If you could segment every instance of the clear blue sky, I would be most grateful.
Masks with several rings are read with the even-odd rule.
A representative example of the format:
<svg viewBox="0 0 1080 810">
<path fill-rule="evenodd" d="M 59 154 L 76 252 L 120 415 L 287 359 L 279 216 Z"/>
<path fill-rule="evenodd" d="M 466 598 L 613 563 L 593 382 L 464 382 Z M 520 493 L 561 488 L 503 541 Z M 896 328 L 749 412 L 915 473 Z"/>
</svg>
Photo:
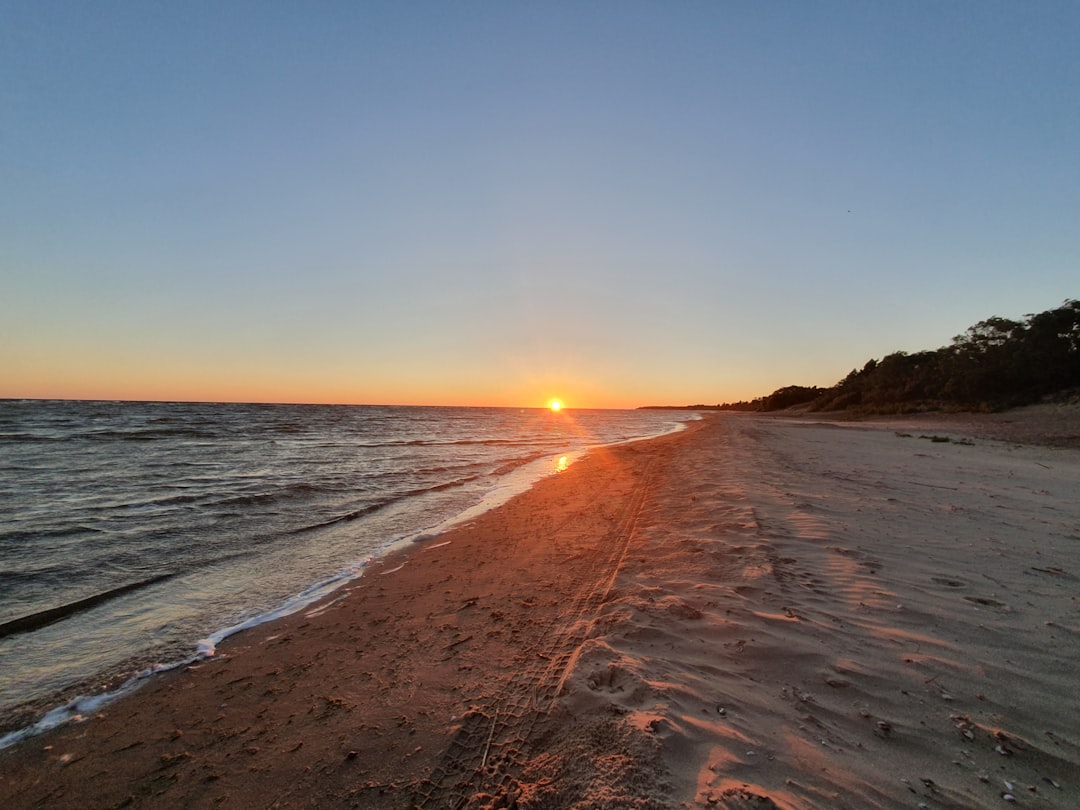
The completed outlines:
<svg viewBox="0 0 1080 810">
<path fill-rule="evenodd" d="M 569 405 L 624 406 L 745 399 L 787 384 L 831 384 L 873 356 L 938 347 L 981 318 L 1041 312 L 1080 292 L 1080 2 L 335 2 L 315 3 L 0 2 L 0 396 L 214 399 L 530 405 L 561 395 Z"/>
</svg>

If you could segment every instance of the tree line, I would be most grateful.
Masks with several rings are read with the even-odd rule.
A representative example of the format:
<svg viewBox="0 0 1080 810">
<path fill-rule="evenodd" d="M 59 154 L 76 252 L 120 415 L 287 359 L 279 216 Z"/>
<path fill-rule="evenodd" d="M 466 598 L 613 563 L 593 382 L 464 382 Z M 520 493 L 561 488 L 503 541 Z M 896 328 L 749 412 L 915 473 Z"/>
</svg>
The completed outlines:
<svg viewBox="0 0 1080 810">
<path fill-rule="evenodd" d="M 897 351 L 879 360 L 872 359 L 830 388 L 787 386 L 753 400 L 718 405 L 719 410 L 770 411 L 806 404 L 811 411 L 857 410 L 872 413 L 899 413 L 930 409 L 997 410 L 1032 403 L 1047 397 L 1080 387 L 1080 300 L 1066 300 L 1061 306 L 1020 320 L 992 317 L 971 326 L 948 345 L 936 350 L 911 353 Z"/>
</svg>

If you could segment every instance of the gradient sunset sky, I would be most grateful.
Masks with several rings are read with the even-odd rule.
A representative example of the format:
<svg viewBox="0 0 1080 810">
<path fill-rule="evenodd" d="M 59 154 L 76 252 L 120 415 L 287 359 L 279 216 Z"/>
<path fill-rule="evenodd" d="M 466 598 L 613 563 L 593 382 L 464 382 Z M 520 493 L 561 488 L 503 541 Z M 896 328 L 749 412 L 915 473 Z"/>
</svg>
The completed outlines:
<svg viewBox="0 0 1080 810">
<path fill-rule="evenodd" d="M 572 407 L 717 402 L 758 396 L 786 384 L 830 385 L 873 356 L 939 347 L 985 316 L 1023 317 L 1080 296 L 1080 3 L 1072 2 L 212 2 L 8 2 L 0 3 L 0 397 L 219 400 L 412 404 L 541 405 L 555 395 Z"/>
</svg>

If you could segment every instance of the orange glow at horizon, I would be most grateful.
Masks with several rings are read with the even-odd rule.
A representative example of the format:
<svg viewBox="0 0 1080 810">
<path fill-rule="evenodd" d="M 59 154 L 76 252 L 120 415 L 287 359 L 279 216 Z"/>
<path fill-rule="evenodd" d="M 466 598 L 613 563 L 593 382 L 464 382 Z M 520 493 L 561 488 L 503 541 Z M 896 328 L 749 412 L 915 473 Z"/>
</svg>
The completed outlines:
<svg viewBox="0 0 1080 810">
<path fill-rule="evenodd" d="M 225 357 L 219 362 L 201 355 L 155 354 L 136 342 L 108 354 L 52 351 L 46 347 L 15 359 L 0 346 L 0 398 L 206 402 L 239 402 L 540 408 L 563 419 L 578 409 L 632 409 L 644 405 L 720 401 L 725 396 L 704 397 L 697 392 L 662 391 L 661 386 L 634 381 L 612 381 L 588 374 L 504 370 L 491 379 L 460 366 L 432 372 L 426 369 L 389 378 L 375 372 L 365 374 L 330 363 L 297 369 L 281 360 Z M 740 399 L 741 391 L 725 398 Z"/>
</svg>

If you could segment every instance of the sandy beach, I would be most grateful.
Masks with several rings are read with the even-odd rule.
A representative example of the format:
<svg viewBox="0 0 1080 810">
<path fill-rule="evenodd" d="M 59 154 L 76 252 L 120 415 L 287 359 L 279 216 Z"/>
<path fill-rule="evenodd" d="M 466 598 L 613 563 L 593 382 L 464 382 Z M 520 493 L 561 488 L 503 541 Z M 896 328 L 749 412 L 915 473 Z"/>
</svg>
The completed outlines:
<svg viewBox="0 0 1080 810">
<path fill-rule="evenodd" d="M 1029 443 L 1038 426 L 1010 441 L 988 437 L 960 418 L 924 431 L 899 424 L 845 425 L 731 414 L 711 416 L 676 435 L 599 450 L 476 521 L 389 557 L 316 608 L 228 639 L 213 658 L 158 678 L 92 717 L 0 751 L 0 791 L 11 807 L 719 808 L 1076 808 L 1080 795 L 1080 450 Z"/>
</svg>

